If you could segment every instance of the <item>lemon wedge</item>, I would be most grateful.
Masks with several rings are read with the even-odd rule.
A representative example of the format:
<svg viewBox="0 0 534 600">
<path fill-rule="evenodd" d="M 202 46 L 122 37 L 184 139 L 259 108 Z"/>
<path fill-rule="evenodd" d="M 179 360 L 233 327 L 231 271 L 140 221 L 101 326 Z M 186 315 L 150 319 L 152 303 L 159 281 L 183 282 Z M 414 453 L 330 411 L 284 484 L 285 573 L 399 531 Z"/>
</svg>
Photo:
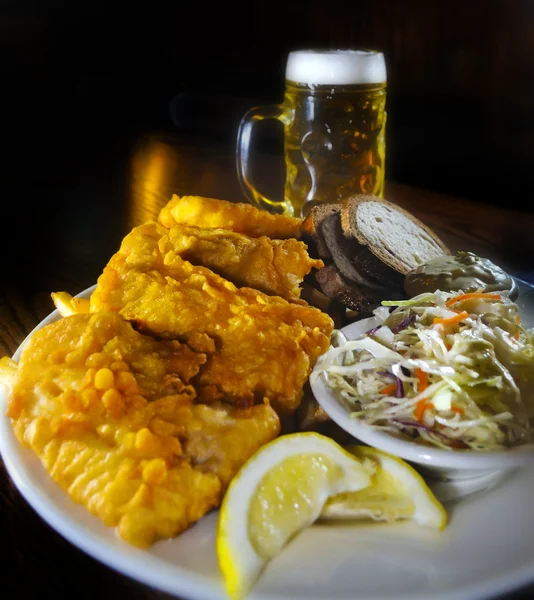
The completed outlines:
<svg viewBox="0 0 534 600">
<path fill-rule="evenodd" d="M 292 536 L 315 521 L 320 515 L 326 500 L 333 495 L 361 490 L 367 487 L 370 483 L 374 465 L 347 452 L 331 439 L 316 433 L 299 433 L 280 437 L 264 446 L 250 458 L 235 477 L 228 489 L 221 507 L 218 523 L 216 542 L 217 556 L 225 581 L 228 594 L 233 600 L 243 598 L 254 583 L 269 560 L 278 554 Z"/>
<path fill-rule="evenodd" d="M 50 294 L 56 308 L 62 317 L 65 317 L 81 313 L 86 313 L 90 312 L 90 302 L 88 299 L 72 297 L 71 295 L 66 292 L 54 292 Z"/>
<path fill-rule="evenodd" d="M 370 519 L 391 522 L 402 520 L 412 520 L 420 525 L 442 530 L 447 524 L 447 513 L 419 474 L 403 460 L 371 447 L 359 446 L 351 446 L 346 449 L 362 461 L 366 459 L 376 462 L 376 471 L 372 478 L 370 486 L 359 491 L 343 493 L 330 498 L 326 502 L 321 515 L 323 519 Z"/>
</svg>

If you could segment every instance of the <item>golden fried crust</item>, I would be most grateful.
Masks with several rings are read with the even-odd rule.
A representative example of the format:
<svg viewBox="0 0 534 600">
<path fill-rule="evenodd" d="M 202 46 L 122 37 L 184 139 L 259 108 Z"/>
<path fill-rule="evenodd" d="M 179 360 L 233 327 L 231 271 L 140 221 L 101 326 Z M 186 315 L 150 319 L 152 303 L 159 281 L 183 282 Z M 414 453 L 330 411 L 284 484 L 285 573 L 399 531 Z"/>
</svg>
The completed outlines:
<svg viewBox="0 0 534 600">
<path fill-rule="evenodd" d="M 2 385 L 9 388 L 11 385 L 16 374 L 17 368 L 17 363 L 10 358 L 5 356 L 0 359 L 0 385 Z"/>
<path fill-rule="evenodd" d="M 110 261 L 98 281 L 98 285 L 91 299 L 91 311 L 118 311 L 141 331 L 166 339 L 186 340 L 194 333 L 206 334 L 215 340 L 216 350 L 208 359 L 195 381 L 201 399 L 208 401 L 224 399 L 241 405 L 268 398 L 276 411 L 293 412 L 299 404 L 303 387 L 318 357 L 328 349 L 333 323 L 329 316 L 314 308 L 290 303 L 279 297 L 271 297 L 251 288 L 239 288 L 205 267 L 195 266 L 179 257 L 163 240 L 167 230 L 153 223 L 136 228 L 124 239 L 120 250 Z"/>
<path fill-rule="evenodd" d="M 171 200 L 161 211 L 158 218 L 161 224 L 170 228 L 177 224 L 186 224 L 204 228 L 222 228 L 253 237 L 265 236 L 276 239 L 299 238 L 302 220 L 284 215 L 276 215 L 260 210 L 249 204 L 232 202 L 196 196 L 185 196 L 179 197 L 174 194 Z"/>
<path fill-rule="evenodd" d="M 239 287 L 252 287 L 270 295 L 277 295 L 289 300 L 296 299 L 300 297 L 300 284 L 312 268 L 320 268 L 324 266 L 322 261 L 310 258 L 305 244 L 294 239 L 276 240 L 266 237 L 253 238 L 224 229 L 206 229 L 184 225 L 176 225 L 169 230 L 168 236 L 160 241 L 161 252 L 173 252 L 195 265 L 205 266 L 227 279 Z"/>
<path fill-rule="evenodd" d="M 184 445 L 184 455 L 190 457 L 192 463 L 203 472 L 211 472 L 218 476 L 225 488 L 246 460 L 263 445 L 276 437 L 280 431 L 280 421 L 275 411 L 266 403 L 247 408 L 240 408 L 221 403 L 209 406 L 200 404 L 193 405 L 192 409 L 193 415 L 187 426 L 187 440 Z"/>
<path fill-rule="evenodd" d="M 34 450 L 51 476 L 71 497 L 110 526 L 116 526 L 121 536 L 132 544 L 145 547 L 156 539 L 178 534 L 220 503 L 221 483 L 214 474 L 195 469 L 183 453 L 188 427 L 193 417 L 192 402 L 196 392 L 189 383 L 206 359 L 206 354 L 194 352 L 178 342 L 157 341 L 138 333 L 116 313 L 71 315 L 36 332 L 24 350 L 16 372 L 11 382 L 8 409 L 17 437 Z"/>
</svg>

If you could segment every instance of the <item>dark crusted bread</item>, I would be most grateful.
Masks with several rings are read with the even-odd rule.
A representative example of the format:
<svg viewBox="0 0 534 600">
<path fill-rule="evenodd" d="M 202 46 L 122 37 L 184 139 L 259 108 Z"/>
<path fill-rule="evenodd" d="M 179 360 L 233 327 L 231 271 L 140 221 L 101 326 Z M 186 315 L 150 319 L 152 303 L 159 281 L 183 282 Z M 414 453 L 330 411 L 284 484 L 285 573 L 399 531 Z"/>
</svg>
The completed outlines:
<svg viewBox="0 0 534 600">
<path fill-rule="evenodd" d="M 376 257 L 389 268 L 404 275 L 419 265 L 435 257 L 451 253 L 436 234 L 413 215 L 392 203 L 372 195 L 357 195 L 348 199 L 344 205 L 341 214 L 341 224 L 344 235 L 364 246 Z"/>
<path fill-rule="evenodd" d="M 441 240 L 427 227 L 410 214 L 389 202 L 373 196 L 353 196 L 345 204 L 326 204 L 315 207 L 302 225 L 302 237 L 312 245 L 327 265 L 315 274 L 316 281 L 325 295 L 363 315 L 371 312 L 384 299 L 399 299 L 404 297 L 403 284 L 404 274 L 420 263 L 449 252 Z"/>
<path fill-rule="evenodd" d="M 301 239 L 307 243 L 315 250 L 318 257 L 327 260 L 331 258 L 331 254 L 326 246 L 319 233 L 319 229 L 322 222 L 328 217 L 334 214 L 340 215 L 342 205 L 334 203 L 316 205 L 310 212 L 301 225 Z"/>
<path fill-rule="evenodd" d="M 346 237 L 343 233 L 340 218 L 340 213 L 336 212 L 328 216 L 320 223 L 318 234 L 328 249 L 334 263 L 343 278 L 359 286 L 364 290 L 370 291 L 383 296 L 389 291 L 396 290 L 402 290 L 403 278 L 399 273 L 393 270 L 386 265 L 366 248 L 353 239 Z"/>
<path fill-rule="evenodd" d="M 315 277 L 325 295 L 336 300 L 344 305 L 361 314 L 367 314 L 377 307 L 385 296 L 372 293 L 354 283 L 350 282 L 342 277 L 335 265 L 332 264 L 325 267 L 316 272 Z"/>
<path fill-rule="evenodd" d="M 334 299 L 329 297 L 321 291 L 318 282 L 316 281 L 315 274 L 310 274 L 301 285 L 301 300 L 306 302 L 310 305 L 315 307 L 328 314 L 333 319 L 335 328 L 342 328 L 345 324 L 345 318 L 346 310 L 344 305 Z"/>
</svg>

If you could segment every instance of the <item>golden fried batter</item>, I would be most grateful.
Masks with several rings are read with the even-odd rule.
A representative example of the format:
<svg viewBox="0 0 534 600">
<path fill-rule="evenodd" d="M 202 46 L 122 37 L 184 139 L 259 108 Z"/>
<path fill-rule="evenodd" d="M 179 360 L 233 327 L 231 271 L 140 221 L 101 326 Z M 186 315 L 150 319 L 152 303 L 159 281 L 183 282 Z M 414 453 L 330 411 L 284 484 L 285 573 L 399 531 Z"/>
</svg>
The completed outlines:
<svg viewBox="0 0 534 600">
<path fill-rule="evenodd" d="M 91 299 L 91 311 L 117 311 L 143 332 L 167 339 L 187 340 L 193 334 L 204 333 L 215 340 L 216 350 L 208 359 L 195 382 L 199 389 L 200 398 L 207 401 L 225 399 L 238 404 L 249 404 L 267 397 L 277 411 L 293 412 L 299 404 L 303 386 L 318 357 L 327 350 L 333 325 L 329 316 L 314 308 L 290 303 L 279 297 L 271 297 L 251 288 L 237 289 L 234 285 L 206 268 L 193 265 L 176 254 L 164 228 L 154 223 L 148 223 L 133 230 L 124 240 L 118 253 L 113 256 L 98 281 L 98 285 Z"/>
<path fill-rule="evenodd" d="M 200 404 L 193 405 L 192 410 L 193 415 L 187 426 L 187 439 L 184 445 L 184 455 L 190 457 L 192 462 L 200 471 L 216 473 L 225 489 L 239 468 L 244 464 L 243 456 L 251 456 L 258 448 L 276 437 L 280 430 L 280 422 L 274 410 L 267 404 L 261 404 L 248 408 L 239 408 L 220 403 L 209 406 Z"/>
<path fill-rule="evenodd" d="M 193 264 L 207 267 L 240 287 L 252 287 L 270 295 L 277 295 L 289 300 L 300 298 L 300 284 L 312 268 L 322 268 L 322 261 L 309 258 L 305 244 L 294 239 L 276 240 L 265 237 L 253 238 L 224 229 L 205 229 L 184 225 L 175 225 L 168 232 L 169 246 L 175 253 Z"/>
<path fill-rule="evenodd" d="M 273 215 L 266 211 L 260 210 L 249 204 L 232 202 L 196 196 L 181 196 L 173 195 L 171 201 L 161 210 L 158 219 L 161 224 L 170 228 L 177 224 L 185 224 L 205 228 L 222 228 L 253 237 L 265 236 L 276 239 L 299 238 L 302 220 L 284 215 Z"/>
<path fill-rule="evenodd" d="M 36 332 L 24 350 L 17 369 L 12 361 L 2 360 L 3 383 L 10 379 L 8 409 L 17 437 L 34 450 L 51 476 L 75 500 L 110 526 L 116 526 L 121 536 L 134 545 L 147 546 L 157 538 L 175 536 L 220 503 L 222 487 L 217 473 L 224 477 L 224 485 L 257 448 L 277 435 L 277 416 L 269 406 L 258 407 L 247 416 L 244 412 L 231 417 L 249 432 L 237 452 L 233 451 L 227 434 L 221 438 L 221 446 L 229 449 L 228 457 L 218 448 L 216 439 L 210 440 L 210 449 L 220 460 L 213 473 L 193 466 L 191 462 L 206 462 L 206 450 L 199 441 L 199 416 L 209 424 L 204 434 L 207 439 L 218 428 L 210 425 L 223 417 L 224 408 L 213 409 L 215 416 L 210 416 L 211 407 L 195 407 L 192 403 L 195 393 L 189 382 L 207 358 L 205 354 L 195 352 L 176 341 L 157 341 L 138 333 L 115 312 L 69 316 Z M 188 445 L 187 456 L 183 455 L 182 445 Z"/>
<path fill-rule="evenodd" d="M 122 537 L 133 544 L 146 546 L 157 538 L 176 535 L 220 502 L 221 486 L 216 476 L 195 470 L 182 456 L 182 445 L 192 413 L 193 388 L 187 384 L 207 358 L 205 354 L 195 352 L 177 342 L 159 342 L 138 333 L 116 313 L 77 315 L 65 318 L 36 332 L 23 352 L 11 388 L 8 404 L 8 415 L 14 420 L 14 429 L 19 439 L 33 448 L 52 477 L 75 500 L 110 526 L 117 526 Z"/>
<path fill-rule="evenodd" d="M 6 357 L 0 360 L 0 382 L 9 386 L 8 412 L 17 437 L 35 451 L 49 474 L 72 498 L 117 531 L 127 541 L 141 547 L 178 534 L 220 503 L 222 494 L 240 467 L 257 449 L 281 433 L 278 412 L 291 421 L 316 358 L 328 349 L 333 323 L 329 316 L 299 300 L 301 282 L 312 268 L 321 268 L 322 262 L 311 259 L 299 237 L 301 220 L 273 215 L 250 206 L 206 198 L 174 196 L 158 217 L 163 225 L 148 223 L 131 231 L 107 266 L 89 303 L 63 292 L 52 295 L 63 319 L 36 332 L 25 347 L 18 365 Z"/>
</svg>

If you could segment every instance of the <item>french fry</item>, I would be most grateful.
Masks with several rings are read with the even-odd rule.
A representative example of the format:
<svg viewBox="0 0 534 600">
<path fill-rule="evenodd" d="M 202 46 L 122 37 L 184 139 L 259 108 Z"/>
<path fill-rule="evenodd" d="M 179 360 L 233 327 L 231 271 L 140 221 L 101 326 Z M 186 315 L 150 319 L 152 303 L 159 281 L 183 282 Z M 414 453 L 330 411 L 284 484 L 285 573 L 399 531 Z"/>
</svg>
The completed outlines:
<svg viewBox="0 0 534 600">
<path fill-rule="evenodd" d="M 66 292 L 52 292 L 51 296 L 55 306 L 62 317 L 70 316 L 75 314 L 88 313 L 90 312 L 90 303 L 88 299 L 71 297 L 71 295 Z"/>
</svg>

